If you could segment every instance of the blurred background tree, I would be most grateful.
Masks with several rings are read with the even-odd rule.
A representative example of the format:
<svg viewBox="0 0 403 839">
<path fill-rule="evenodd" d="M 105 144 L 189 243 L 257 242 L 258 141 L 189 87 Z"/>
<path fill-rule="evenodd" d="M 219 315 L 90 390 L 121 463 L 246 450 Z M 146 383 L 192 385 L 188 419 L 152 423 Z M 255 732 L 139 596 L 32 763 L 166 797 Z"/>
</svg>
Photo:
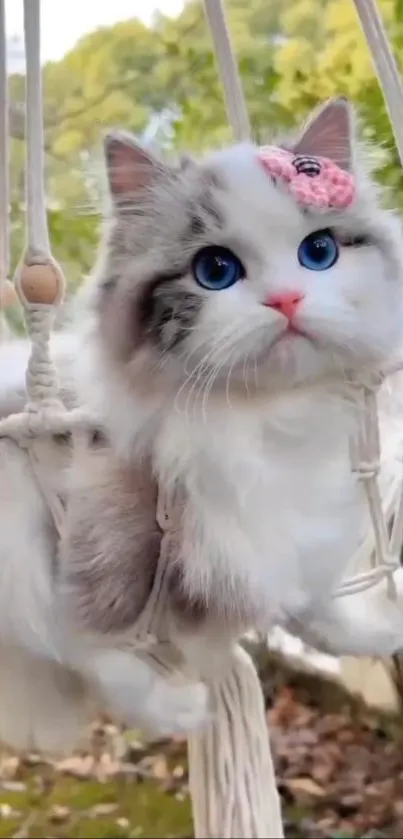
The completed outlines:
<svg viewBox="0 0 403 839">
<path fill-rule="evenodd" d="M 97 30 L 81 39 L 61 61 L 49 63 L 44 67 L 45 140 L 47 157 L 47 185 L 50 227 L 55 256 L 64 264 L 71 292 L 91 266 L 96 248 L 104 190 L 104 177 L 100 146 L 101 133 L 108 127 L 122 125 L 147 139 L 154 139 L 174 150 L 185 148 L 195 152 L 227 142 L 230 138 L 211 42 L 200 0 L 188 0 L 181 15 L 174 20 L 157 14 L 150 28 L 135 19 Z M 274 134 L 292 129 L 318 101 L 335 94 L 348 95 L 358 106 L 364 136 L 376 144 L 376 162 L 379 178 L 390 187 L 389 200 L 403 207 L 402 178 L 385 109 L 368 52 L 351 0 L 244 0 L 227 0 L 230 26 L 245 88 L 255 138 L 266 141 Z M 22 249 L 23 239 L 24 185 L 23 167 L 24 159 L 23 76 L 13 75 L 10 80 L 12 107 L 12 249 L 14 265 Z M 403 0 L 379 0 L 392 44 L 398 56 L 403 44 Z"/>
<path fill-rule="evenodd" d="M 106 128 L 122 125 L 148 140 L 154 140 L 174 152 L 186 148 L 196 153 L 228 142 L 231 137 L 201 0 L 187 0 L 183 12 L 175 20 L 157 14 L 149 27 L 133 19 L 89 33 L 60 61 L 48 63 L 43 71 L 48 210 L 53 253 L 64 266 L 71 295 L 94 262 L 105 190 L 100 137 Z M 270 703 L 271 739 L 278 756 L 287 836 L 375 837 L 403 835 L 403 785 L 402 728 L 363 717 L 361 704 L 353 706 L 346 716 L 347 700 L 333 682 L 299 681 L 294 671 L 276 669 L 270 659 L 261 671 Z M 358 106 L 363 136 L 375 145 L 378 178 L 389 187 L 387 201 L 403 209 L 403 183 L 389 122 L 367 48 L 351 0 L 226 0 L 232 37 L 240 67 L 255 139 L 266 143 L 273 135 L 292 130 L 318 102 L 332 95 L 348 95 Z M 0 755 L 0 837 L 50 836 L 61 837 L 191 836 L 186 764 L 181 743 L 144 750 L 136 734 L 123 733 L 108 723 L 95 728 L 92 752 L 55 763 L 32 756 Z M 12 268 L 16 265 L 24 244 L 24 76 L 14 75 L 10 78 L 12 191 L 11 200 Z M 378 0 L 396 56 L 403 53 L 403 0 Z M 20 310 L 12 311 L 12 324 L 18 332 L 22 327 Z M 298 697 L 297 682 L 302 686 L 303 703 Z M 324 697 L 330 711 L 324 714 Z"/>
</svg>

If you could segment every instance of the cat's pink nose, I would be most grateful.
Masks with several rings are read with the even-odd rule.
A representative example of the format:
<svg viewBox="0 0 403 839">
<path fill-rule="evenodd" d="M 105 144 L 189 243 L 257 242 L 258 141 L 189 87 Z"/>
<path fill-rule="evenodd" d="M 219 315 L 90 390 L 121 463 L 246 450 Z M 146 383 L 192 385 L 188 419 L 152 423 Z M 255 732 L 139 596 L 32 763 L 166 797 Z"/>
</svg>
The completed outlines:
<svg viewBox="0 0 403 839">
<path fill-rule="evenodd" d="M 265 306 L 272 308 L 281 313 L 291 321 L 293 318 L 299 305 L 304 298 L 303 294 L 296 292 L 285 292 L 283 293 L 275 294 L 267 298 L 267 299 L 264 303 Z"/>
</svg>

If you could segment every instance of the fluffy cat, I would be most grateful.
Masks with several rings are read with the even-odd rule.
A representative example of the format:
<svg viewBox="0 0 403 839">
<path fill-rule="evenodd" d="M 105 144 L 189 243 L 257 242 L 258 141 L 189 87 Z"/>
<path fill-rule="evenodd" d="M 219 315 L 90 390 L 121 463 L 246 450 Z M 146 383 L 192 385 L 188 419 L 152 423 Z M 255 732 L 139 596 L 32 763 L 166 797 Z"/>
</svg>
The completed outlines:
<svg viewBox="0 0 403 839">
<path fill-rule="evenodd" d="M 368 523 L 362 489 L 350 469 L 348 442 L 356 422 L 349 377 L 361 380 L 380 367 L 401 342 L 403 321 L 402 240 L 399 222 L 381 207 L 375 187 L 356 165 L 351 108 L 345 100 L 334 100 L 315 113 L 290 149 L 297 155 L 328 158 L 356 179 L 356 197 L 349 207 L 326 211 L 300 207 L 283 183 L 264 170 L 256 147 L 249 143 L 172 167 L 138 146 L 131 136 L 113 133 L 105 141 L 112 207 L 98 264 L 83 293 L 82 336 L 74 378 L 77 398 L 99 418 L 99 433 L 78 444 L 68 485 L 61 469 L 56 472 L 60 490 L 69 496 L 65 535 L 56 569 L 51 573 L 55 545 L 48 513 L 29 470 L 26 454 L 7 441 L 0 444 L 10 454 L 0 471 L 1 503 L 10 493 L 18 501 L 3 520 L 0 542 L 0 662 L 10 662 L 14 690 L 25 690 L 31 669 L 18 666 L 18 656 L 40 662 L 55 690 L 27 692 L 25 715 L 32 715 L 31 736 L 39 746 L 51 711 L 63 701 L 70 721 L 94 696 L 130 723 L 147 723 L 166 731 L 198 727 L 206 716 L 207 693 L 200 682 L 186 688 L 166 682 L 124 647 L 152 586 L 161 539 L 155 512 L 157 486 L 166 493 L 179 486 L 185 500 L 179 516 L 178 552 L 172 564 L 169 597 L 170 631 L 189 665 L 203 678 L 223 668 L 231 643 L 251 625 L 266 630 L 275 623 L 298 625 L 308 639 L 338 654 L 388 655 L 403 647 L 403 611 L 378 591 L 336 600 L 331 598 Z M 5 707 L 0 684 L 0 726 L 7 737 L 10 702 Z M 71 679 L 71 690 L 60 688 L 55 668 Z"/>
<path fill-rule="evenodd" d="M 350 471 L 348 441 L 356 421 L 347 376 L 362 380 L 394 351 L 402 338 L 402 241 L 400 225 L 392 215 L 380 208 L 377 191 L 356 165 L 351 108 L 342 98 L 317 111 L 290 149 L 296 154 L 330 159 L 356 178 L 356 198 L 346 209 L 319 210 L 299 206 L 280 180 L 270 177 L 262 166 L 256 146 L 244 144 L 173 169 L 121 134 L 107 138 L 106 151 L 113 210 L 98 268 L 86 292 L 86 334 L 80 360 L 83 396 L 103 422 L 115 455 L 126 468 L 143 456 L 150 457 L 158 483 L 166 490 L 179 482 L 186 496 L 182 547 L 177 558 L 173 593 L 183 602 L 194 603 L 225 636 L 225 630 L 296 620 L 325 636 L 325 644 L 344 652 L 373 652 L 374 634 L 365 619 L 360 634 L 357 601 L 328 601 L 367 524 L 361 489 Z M 393 635 L 384 639 L 385 650 L 401 643 L 402 613 L 396 609 Z M 69 557 L 80 589 L 80 556 L 77 542 Z M 88 517 L 80 500 L 81 541 L 95 513 Z M 121 589 L 129 600 L 133 596 L 129 578 L 122 572 Z M 87 615 L 89 626 L 98 627 L 95 602 Z M 92 545 L 92 555 L 103 556 L 102 539 Z M 106 587 L 111 567 L 105 562 L 105 578 L 99 584 Z M 377 633 L 378 650 L 382 647 L 382 633 Z"/>
</svg>

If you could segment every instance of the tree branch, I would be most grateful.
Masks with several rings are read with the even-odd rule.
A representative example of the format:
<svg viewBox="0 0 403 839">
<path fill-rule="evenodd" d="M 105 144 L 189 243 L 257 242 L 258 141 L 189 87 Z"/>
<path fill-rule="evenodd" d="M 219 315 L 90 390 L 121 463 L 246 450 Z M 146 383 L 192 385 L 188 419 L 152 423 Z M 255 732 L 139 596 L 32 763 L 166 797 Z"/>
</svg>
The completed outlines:
<svg viewBox="0 0 403 839">
<path fill-rule="evenodd" d="M 11 103 L 9 110 L 9 132 L 11 137 L 21 141 L 25 141 L 25 106 L 21 103 Z M 45 138 L 44 147 L 45 152 L 50 155 L 56 160 L 63 162 L 65 162 L 63 158 L 55 154 L 50 145 Z"/>
</svg>

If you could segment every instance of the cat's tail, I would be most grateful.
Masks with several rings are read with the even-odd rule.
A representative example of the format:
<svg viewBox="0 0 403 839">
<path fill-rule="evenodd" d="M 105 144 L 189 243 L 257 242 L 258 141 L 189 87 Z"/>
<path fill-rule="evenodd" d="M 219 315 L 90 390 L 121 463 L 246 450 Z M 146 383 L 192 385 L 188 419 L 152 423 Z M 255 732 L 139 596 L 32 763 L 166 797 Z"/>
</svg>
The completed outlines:
<svg viewBox="0 0 403 839">
<path fill-rule="evenodd" d="M 90 710 L 90 702 L 82 678 L 64 665 L 58 615 L 55 604 L 54 582 L 57 571 L 58 537 L 49 509 L 32 468 L 28 453 L 13 440 L 0 438 L 0 739 L 17 748 L 59 751 L 69 749 L 81 734 Z M 23 409 L 26 400 L 25 374 L 30 351 L 29 341 L 14 339 L 0 344 L 0 418 Z M 35 449 L 41 457 L 41 472 L 50 489 L 63 494 L 64 472 L 69 459 L 65 447 L 48 441 L 35 441 Z M 72 343 L 69 336 L 60 335 L 54 339 L 52 348 L 57 366 L 68 361 L 72 351 Z"/>
<path fill-rule="evenodd" d="M 63 753 L 68 752 L 79 743 L 91 714 L 92 708 L 83 683 L 79 676 L 58 663 L 32 656 L 27 651 L 17 647 L 9 648 L 0 646 L 0 740 L 15 749 L 26 751 L 42 751 L 46 753 Z"/>
<path fill-rule="evenodd" d="M 11 440 L 0 438 L 0 645 L 26 647 L 34 655 L 59 659 L 57 639 L 57 617 L 55 610 L 53 586 L 58 545 L 57 536 L 49 510 L 31 468 L 27 453 Z"/>
</svg>

